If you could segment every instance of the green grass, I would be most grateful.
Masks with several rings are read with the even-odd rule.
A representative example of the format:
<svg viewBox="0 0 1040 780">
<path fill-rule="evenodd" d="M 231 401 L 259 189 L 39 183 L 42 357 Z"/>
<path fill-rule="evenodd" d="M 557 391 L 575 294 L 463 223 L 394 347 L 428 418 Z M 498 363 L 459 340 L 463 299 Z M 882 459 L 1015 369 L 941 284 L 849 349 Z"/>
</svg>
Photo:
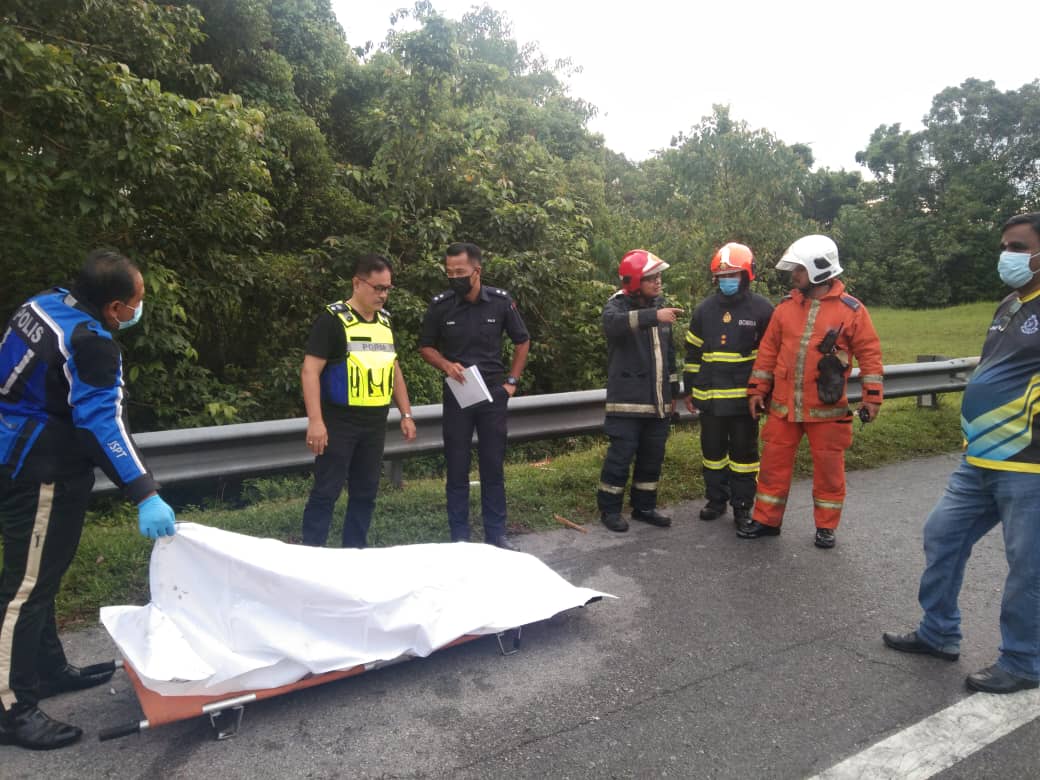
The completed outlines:
<svg viewBox="0 0 1040 780">
<path fill-rule="evenodd" d="M 982 302 L 935 310 L 913 310 L 869 307 L 871 316 L 881 340 L 884 363 L 891 364 L 916 362 L 917 355 L 942 355 L 948 358 L 970 357 L 980 354 L 982 344 L 996 307 L 996 303 Z"/>
<path fill-rule="evenodd" d="M 595 492 L 606 447 L 604 437 L 590 436 L 529 443 L 511 449 L 506 468 L 511 533 L 520 533 L 558 527 L 554 513 L 581 524 L 596 521 Z M 136 533 L 136 511 L 124 504 L 101 501 L 90 515 L 76 559 L 67 575 L 57 602 L 59 620 L 64 627 L 95 622 L 100 605 L 147 602 L 147 562 L 152 544 Z M 855 440 L 846 457 L 849 469 L 867 468 L 915 457 L 956 450 L 962 442 L 959 427 L 959 394 L 947 394 L 936 409 L 916 409 L 913 398 L 888 401 L 877 421 L 864 427 L 855 422 Z M 876 308 L 870 311 L 882 341 L 886 364 L 914 362 L 918 354 L 964 357 L 977 355 L 995 306 L 988 302 L 938 310 L 911 311 Z M 401 490 L 383 485 L 369 537 L 375 546 L 448 540 L 441 456 L 432 456 L 406 469 L 407 481 Z M 251 480 L 243 494 L 243 508 L 218 506 L 181 512 L 179 519 L 259 536 L 298 542 L 301 516 L 310 483 L 305 477 Z M 661 485 L 661 503 L 666 505 L 703 496 L 697 428 L 679 426 L 669 440 Z M 798 457 L 797 474 L 804 477 L 812 472 L 808 451 L 804 445 Z M 330 540 L 338 540 L 346 498 L 338 504 Z M 479 491 L 473 490 L 471 516 L 479 533 Z"/>
</svg>

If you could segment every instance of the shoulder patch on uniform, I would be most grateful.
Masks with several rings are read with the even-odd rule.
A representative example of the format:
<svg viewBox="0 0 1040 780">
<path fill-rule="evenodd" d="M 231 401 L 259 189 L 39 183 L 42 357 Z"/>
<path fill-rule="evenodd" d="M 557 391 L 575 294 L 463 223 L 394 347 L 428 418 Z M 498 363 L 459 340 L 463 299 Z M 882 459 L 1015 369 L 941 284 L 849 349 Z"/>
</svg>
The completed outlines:
<svg viewBox="0 0 1040 780">
<path fill-rule="evenodd" d="M 432 298 L 431 303 L 438 303 L 443 301 L 455 295 L 454 291 L 448 290 L 438 294 Z"/>
<path fill-rule="evenodd" d="M 489 287 L 489 292 L 508 299 L 510 297 L 508 292 L 502 289 Z"/>
<path fill-rule="evenodd" d="M 391 322 L 392 318 L 391 314 L 385 309 L 382 309 L 377 312 L 377 315 L 381 323 L 387 326 L 389 326 Z"/>
<path fill-rule="evenodd" d="M 852 296 L 847 294 L 842 294 L 839 299 L 846 305 L 855 311 L 859 309 L 862 305 L 860 301 Z"/>
<path fill-rule="evenodd" d="M 349 308 L 343 301 L 339 301 L 327 305 L 327 310 L 331 313 L 335 315 L 349 312 Z"/>
</svg>

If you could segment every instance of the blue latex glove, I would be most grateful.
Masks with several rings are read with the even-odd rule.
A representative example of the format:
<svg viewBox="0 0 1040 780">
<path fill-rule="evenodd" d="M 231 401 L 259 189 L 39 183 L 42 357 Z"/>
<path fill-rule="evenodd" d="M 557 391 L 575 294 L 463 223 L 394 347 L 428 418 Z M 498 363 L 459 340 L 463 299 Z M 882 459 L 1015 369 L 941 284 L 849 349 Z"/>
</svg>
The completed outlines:
<svg viewBox="0 0 1040 780">
<path fill-rule="evenodd" d="M 156 493 L 138 504 L 139 518 L 139 530 L 141 534 L 153 540 L 165 536 L 171 536 L 175 534 L 175 514 L 171 507 Z"/>
</svg>

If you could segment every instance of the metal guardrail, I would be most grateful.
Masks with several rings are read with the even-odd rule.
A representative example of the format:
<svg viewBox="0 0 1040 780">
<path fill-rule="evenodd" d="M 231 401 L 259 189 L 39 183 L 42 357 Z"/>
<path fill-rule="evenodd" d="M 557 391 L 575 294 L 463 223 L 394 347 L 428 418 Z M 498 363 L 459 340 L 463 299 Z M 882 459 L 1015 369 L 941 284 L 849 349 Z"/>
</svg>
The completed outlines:
<svg viewBox="0 0 1040 780">
<path fill-rule="evenodd" d="M 282 420 L 144 433 L 133 437 L 157 479 L 165 485 L 198 481 L 235 479 L 310 469 L 314 457 L 304 444 L 307 418 Z M 509 441 L 519 442 L 598 432 L 603 427 L 606 390 L 594 390 L 516 397 L 509 404 Z M 969 375 L 979 361 L 977 357 L 885 366 L 885 398 L 908 397 L 963 390 Z M 390 409 L 384 459 L 392 462 L 419 455 L 442 451 L 441 404 L 412 407 L 418 437 L 407 443 L 399 433 L 399 412 Z M 862 400 L 858 370 L 853 369 L 846 392 L 851 402 Z M 98 469 L 94 493 L 111 493 L 117 489 Z M 693 419 L 680 404 L 680 414 L 685 420 Z"/>
</svg>

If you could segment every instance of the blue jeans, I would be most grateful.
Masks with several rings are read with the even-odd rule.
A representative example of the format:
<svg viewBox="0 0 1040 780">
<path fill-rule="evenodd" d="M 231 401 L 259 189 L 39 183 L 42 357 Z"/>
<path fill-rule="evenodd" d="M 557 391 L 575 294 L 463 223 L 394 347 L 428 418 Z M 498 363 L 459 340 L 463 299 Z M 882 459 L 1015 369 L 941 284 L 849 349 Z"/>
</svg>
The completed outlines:
<svg viewBox="0 0 1040 780">
<path fill-rule="evenodd" d="M 920 581 L 919 602 L 924 612 L 917 635 L 933 647 L 950 652 L 958 652 L 961 638 L 958 598 L 967 561 L 975 543 L 999 522 L 1002 528 L 1009 570 L 1002 599 L 1000 622 L 1002 640 L 998 665 L 1011 674 L 1033 680 L 1040 679 L 1040 475 L 978 468 L 963 461 L 950 477 L 945 493 L 931 513 L 924 527 L 925 570 Z"/>
</svg>

